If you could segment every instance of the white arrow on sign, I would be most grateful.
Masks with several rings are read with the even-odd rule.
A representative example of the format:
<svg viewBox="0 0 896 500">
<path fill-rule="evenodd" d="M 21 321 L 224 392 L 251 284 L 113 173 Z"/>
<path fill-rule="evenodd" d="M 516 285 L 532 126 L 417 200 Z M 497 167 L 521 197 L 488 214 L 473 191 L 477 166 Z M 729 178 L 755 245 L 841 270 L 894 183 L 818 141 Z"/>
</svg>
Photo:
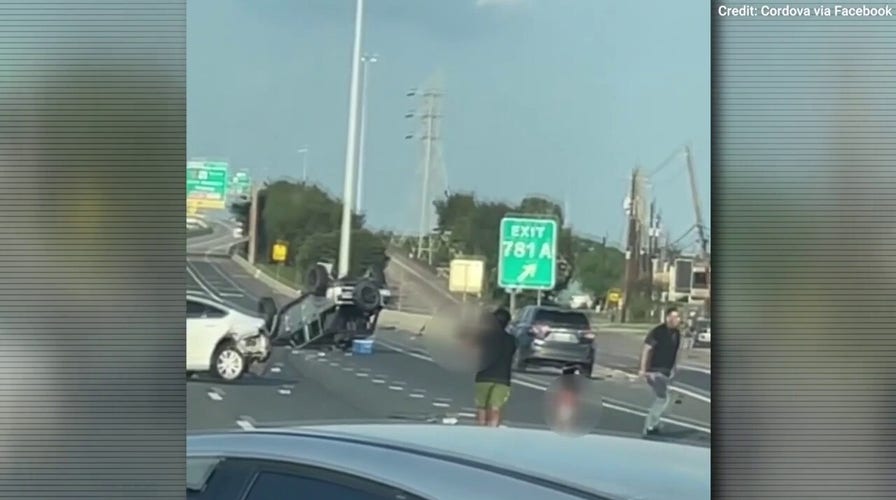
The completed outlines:
<svg viewBox="0 0 896 500">
<path fill-rule="evenodd" d="M 517 281 L 520 282 L 528 278 L 535 276 L 537 269 L 537 264 L 528 264 L 523 266 L 523 270 L 517 278 Z"/>
</svg>

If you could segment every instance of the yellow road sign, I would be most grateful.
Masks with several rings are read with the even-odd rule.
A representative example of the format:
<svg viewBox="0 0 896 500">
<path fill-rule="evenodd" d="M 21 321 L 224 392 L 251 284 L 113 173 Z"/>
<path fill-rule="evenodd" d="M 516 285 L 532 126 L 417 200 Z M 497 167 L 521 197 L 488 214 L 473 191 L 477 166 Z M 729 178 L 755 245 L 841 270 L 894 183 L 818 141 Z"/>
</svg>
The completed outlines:
<svg viewBox="0 0 896 500">
<path fill-rule="evenodd" d="M 272 252 L 272 261 L 280 263 L 285 262 L 287 254 L 287 245 L 282 242 L 278 242 L 273 245 Z"/>
</svg>

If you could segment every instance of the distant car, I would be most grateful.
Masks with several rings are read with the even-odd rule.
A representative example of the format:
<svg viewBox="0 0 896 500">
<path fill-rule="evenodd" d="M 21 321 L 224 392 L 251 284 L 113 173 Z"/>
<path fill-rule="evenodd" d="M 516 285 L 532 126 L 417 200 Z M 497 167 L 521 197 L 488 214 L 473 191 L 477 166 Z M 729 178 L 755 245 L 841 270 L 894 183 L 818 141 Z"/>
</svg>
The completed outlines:
<svg viewBox="0 0 896 500">
<path fill-rule="evenodd" d="M 573 310 L 550 306 L 528 306 L 522 309 L 517 319 L 509 325 L 508 330 L 517 340 L 517 349 L 514 360 L 514 368 L 518 371 L 526 371 L 529 366 L 549 366 L 561 368 L 571 365 L 579 366 L 583 375 L 591 375 L 595 357 L 595 334 L 586 315 L 581 310 Z"/>
<path fill-rule="evenodd" d="M 192 433 L 186 438 L 186 496 L 187 500 L 334 499 L 376 500 L 467 499 L 511 500 L 532 499 L 546 500 L 619 499 L 710 500 L 710 448 L 645 440 L 632 437 L 592 434 L 572 439 L 548 430 L 507 427 L 499 430 L 479 426 L 373 422 L 369 423 L 295 426 L 243 431 Z M 530 453 L 514 453 L 523 442 Z M 650 470 L 651 480 L 644 480 L 644 470 Z"/>
<path fill-rule="evenodd" d="M 701 318 L 696 320 L 694 331 L 694 347 L 709 347 L 711 344 L 711 332 L 710 321 L 707 319 Z"/>
<path fill-rule="evenodd" d="M 242 237 L 243 235 L 243 230 L 241 227 L 237 227 L 233 229 L 233 237 L 238 238 Z"/>
<path fill-rule="evenodd" d="M 265 319 L 248 315 L 235 310 L 220 302 L 203 295 L 187 293 L 186 298 L 186 371 L 188 375 L 197 372 L 209 372 L 226 381 L 233 381 L 239 379 L 252 363 L 266 361 L 272 352 L 269 339 L 264 335 Z"/>
</svg>

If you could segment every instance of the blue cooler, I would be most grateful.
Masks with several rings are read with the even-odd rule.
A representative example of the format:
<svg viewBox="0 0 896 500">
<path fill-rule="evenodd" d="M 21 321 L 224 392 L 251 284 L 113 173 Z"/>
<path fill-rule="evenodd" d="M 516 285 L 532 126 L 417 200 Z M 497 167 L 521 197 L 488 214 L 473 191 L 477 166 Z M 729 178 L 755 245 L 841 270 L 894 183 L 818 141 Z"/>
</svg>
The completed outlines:
<svg viewBox="0 0 896 500">
<path fill-rule="evenodd" d="M 367 355 L 372 354 L 373 350 L 373 339 L 354 339 L 352 346 L 352 353 L 360 355 Z"/>
</svg>

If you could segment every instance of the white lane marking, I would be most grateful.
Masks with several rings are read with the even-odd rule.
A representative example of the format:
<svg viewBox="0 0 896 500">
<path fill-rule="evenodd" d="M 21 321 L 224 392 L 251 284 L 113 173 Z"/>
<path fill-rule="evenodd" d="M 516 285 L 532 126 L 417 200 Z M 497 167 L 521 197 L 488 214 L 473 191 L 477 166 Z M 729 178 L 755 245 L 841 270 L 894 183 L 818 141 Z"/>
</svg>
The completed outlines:
<svg viewBox="0 0 896 500">
<path fill-rule="evenodd" d="M 411 393 L 410 392 L 409 397 L 419 399 L 425 398 L 425 394 L 423 393 L 418 393 L 414 392 L 416 393 Z"/>
<path fill-rule="evenodd" d="M 379 384 L 383 384 L 385 383 L 385 379 L 381 378 L 372 378 L 371 381 L 372 383 Z"/>
<path fill-rule="evenodd" d="M 431 406 L 445 408 L 450 407 L 450 403 L 443 402 L 439 401 L 433 401 Z"/>
<path fill-rule="evenodd" d="M 354 368 L 352 367 L 343 367 L 343 370 L 349 372 L 355 371 L 354 370 Z"/>
<path fill-rule="evenodd" d="M 711 429 L 681 421 L 673 418 L 663 417 L 661 420 L 668 423 L 693 430 L 699 431 L 704 433 L 711 434 Z M 602 406 L 610 409 L 643 417 L 646 417 L 647 413 L 642 411 L 637 410 L 607 402 L 602 402 Z"/>
<path fill-rule="evenodd" d="M 387 387 L 391 390 L 398 391 L 403 391 L 404 389 L 405 388 L 399 385 L 390 385 Z"/>
<path fill-rule="evenodd" d="M 220 401 L 223 399 L 222 395 L 221 395 L 216 392 L 210 391 L 206 394 L 208 394 L 209 398 L 216 401 Z"/>
<path fill-rule="evenodd" d="M 240 419 L 236 421 L 236 423 L 242 430 L 247 430 L 245 431 L 253 430 L 256 428 L 255 427 L 250 421 L 242 419 Z"/>
<path fill-rule="evenodd" d="M 187 272 L 192 278 L 209 297 L 225 304 L 229 307 L 242 313 L 252 316 L 258 314 L 237 304 L 227 301 L 209 287 L 204 280 L 200 278 L 201 274 L 191 267 L 191 263 L 188 259 L 186 263 L 186 268 Z"/>
<path fill-rule="evenodd" d="M 711 374 L 711 370 L 706 368 L 701 367 L 692 365 L 682 365 L 678 368 L 702 373 L 707 374 Z"/>
<path fill-rule="evenodd" d="M 280 373 L 282 369 L 281 366 L 275 365 L 276 366 L 271 367 L 270 372 L 273 373 Z"/>
<path fill-rule="evenodd" d="M 355 376 L 364 378 L 369 377 L 369 373 L 365 372 L 357 372 Z"/>
<path fill-rule="evenodd" d="M 223 292 L 219 292 L 220 297 L 240 298 L 244 297 L 244 295 L 240 293 Z"/>
<path fill-rule="evenodd" d="M 292 386 L 284 385 L 284 386 L 279 387 L 277 392 L 282 395 L 290 395 L 292 392 Z"/>
<path fill-rule="evenodd" d="M 337 362 L 329 362 L 329 365 L 332 367 L 338 367 L 340 364 Z"/>
<path fill-rule="evenodd" d="M 670 385 L 669 390 L 673 391 L 698 400 L 707 403 L 711 403 L 711 399 L 710 397 L 681 387 L 676 385 Z"/>
<path fill-rule="evenodd" d="M 547 386 L 540 383 L 536 383 L 530 382 L 521 376 L 516 376 L 511 383 L 537 390 L 543 391 L 547 391 Z M 389 343 L 381 340 L 379 343 L 390 349 L 394 350 L 419 359 L 432 362 L 432 358 L 412 352 L 406 350 L 399 347 L 393 346 Z M 663 417 L 662 420 L 672 424 L 708 433 L 711 431 L 707 428 L 697 426 L 666 417 Z M 613 405 L 609 403 L 603 402 L 602 405 L 615 410 L 622 411 L 646 417 L 646 413 L 628 409 L 620 409 L 617 405 Z M 669 389 L 675 390 L 673 387 Z"/>
<path fill-rule="evenodd" d="M 461 411 L 463 412 L 458 412 L 457 415 L 463 417 L 474 418 L 477 416 L 475 412 L 467 412 Z"/>
<path fill-rule="evenodd" d="M 218 264 L 210 261 L 206 257 L 206 262 L 209 266 L 212 269 L 227 282 L 231 285 L 233 289 L 238 290 L 242 292 L 248 297 L 254 300 L 258 300 L 257 296 L 244 287 L 238 284 L 219 268 Z"/>
<path fill-rule="evenodd" d="M 218 300 L 223 302 L 220 297 L 207 286 L 205 284 L 199 277 L 197 272 L 193 270 L 190 266 L 190 262 L 187 260 L 186 268 L 187 272 L 191 277 L 199 286 L 206 293 L 211 297 Z"/>
</svg>

